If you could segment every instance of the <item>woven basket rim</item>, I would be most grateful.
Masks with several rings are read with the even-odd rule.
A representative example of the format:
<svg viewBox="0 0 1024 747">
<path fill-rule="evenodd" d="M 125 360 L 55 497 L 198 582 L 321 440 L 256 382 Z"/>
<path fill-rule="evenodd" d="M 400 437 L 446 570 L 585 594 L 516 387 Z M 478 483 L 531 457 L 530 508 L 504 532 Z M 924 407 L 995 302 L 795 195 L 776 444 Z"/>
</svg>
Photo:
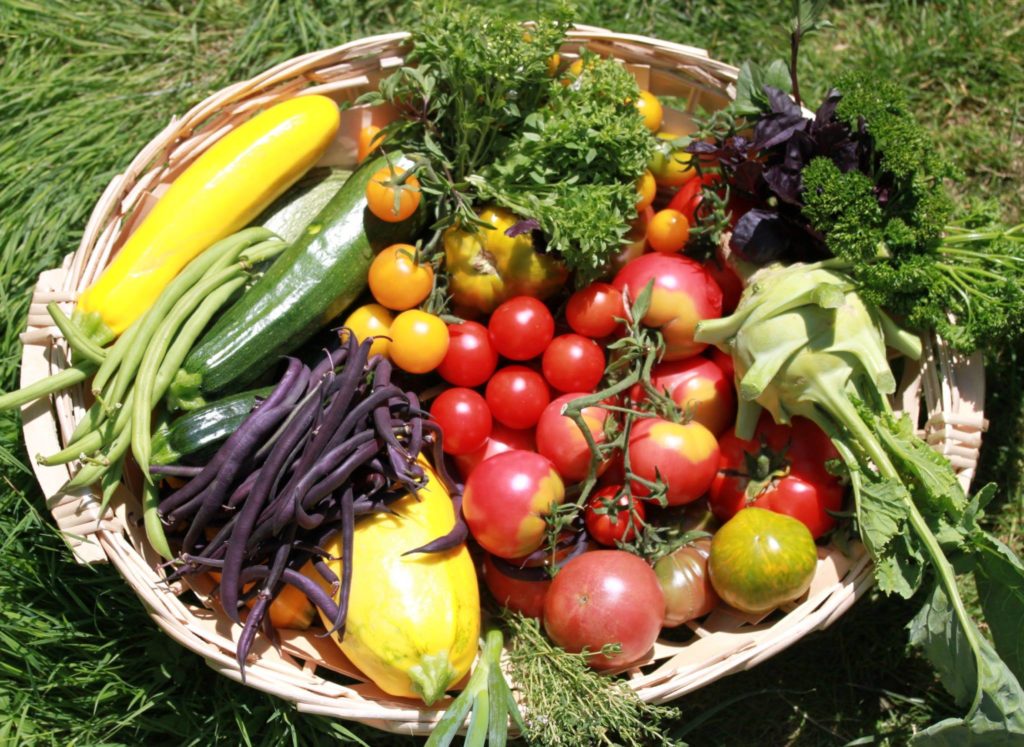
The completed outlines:
<svg viewBox="0 0 1024 747">
<path fill-rule="evenodd" d="M 144 147 L 121 174 L 116 175 L 100 197 L 84 231 L 81 245 L 59 268 L 41 274 L 29 313 L 22 362 L 23 385 L 67 364 L 67 347 L 44 310 L 51 300 L 70 308 L 78 290 L 88 285 L 158 195 L 162 185 L 226 131 L 277 97 L 322 93 L 346 100 L 397 66 L 410 34 L 391 32 L 300 55 L 216 92 L 173 120 Z M 663 642 L 656 645 L 654 663 L 629 671 L 627 682 L 646 701 L 665 702 L 728 674 L 754 666 L 813 631 L 829 626 L 872 585 L 872 568 L 864 548 L 855 544 L 848 555 L 831 546 L 821 549 L 818 575 L 807 599 L 789 606 L 770 623 L 728 610 L 691 625 L 694 637 L 684 650 L 700 650 L 695 662 Z M 226 628 L 213 612 L 185 606 L 176 594 L 182 590 L 162 583 L 156 568 L 160 561 L 147 545 L 137 521 L 142 512 L 127 487 L 118 491 L 110 511 L 100 517 L 98 498 L 89 490 L 61 491 L 72 467 L 32 465 L 62 534 L 80 562 L 109 562 L 116 566 L 160 627 L 187 648 L 197 652 L 226 677 L 241 678 L 230 651 L 238 631 Z M 300 711 L 349 718 L 392 732 L 428 733 L 443 711 L 382 695 L 371 686 L 339 684 L 317 675 L 320 664 L 344 672 L 352 670 L 344 657 L 302 637 L 284 635 L 282 651 L 263 646 L 256 661 L 247 664 L 247 684 L 294 702 Z M 966 486 L 973 475 L 984 422 L 981 356 L 957 356 L 939 340 L 927 339 L 923 363 L 907 365 L 894 404 L 922 424 L 922 435 L 951 459 Z M 598 27 L 576 26 L 567 33 L 566 54 L 581 45 L 622 58 L 647 88 L 683 92 L 687 113 L 709 101 L 720 101 L 732 96 L 739 69 L 711 58 L 705 50 L 635 34 L 621 34 Z M 82 388 L 23 407 L 24 434 L 31 453 L 58 451 L 82 411 Z M 366 121 L 367 112 L 354 110 L 354 126 Z"/>
</svg>

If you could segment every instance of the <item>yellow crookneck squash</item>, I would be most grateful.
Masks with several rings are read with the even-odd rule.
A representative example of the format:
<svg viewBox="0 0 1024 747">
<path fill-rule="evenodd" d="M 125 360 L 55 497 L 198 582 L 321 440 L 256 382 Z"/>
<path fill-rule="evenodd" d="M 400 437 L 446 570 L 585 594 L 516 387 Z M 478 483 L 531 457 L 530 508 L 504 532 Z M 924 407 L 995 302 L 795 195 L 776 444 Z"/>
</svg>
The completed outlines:
<svg viewBox="0 0 1024 747">
<path fill-rule="evenodd" d="M 317 94 L 290 99 L 268 108 L 223 136 L 177 177 L 96 281 L 79 296 L 74 322 L 92 339 L 102 345 L 116 337 L 145 312 L 165 287 L 187 263 L 208 247 L 247 225 L 316 163 L 334 137 L 340 122 L 339 108 L 331 99 Z"/>
<path fill-rule="evenodd" d="M 344 637 L 334 634 L 334 638 L 351 662 L 386 693 L 397 696 L 420 698 L 430 706 L 469 672 L 477 651 L 480 628 L 480 608 L 478 584 L 474 565 L 464 544 L 444 552 L 402 555 L 449 532 L 455 524 L 454 504 L 431 468 L 421 461 L 429 476 L 428 486 L 417 497 L 410 494 L 390 505 L 392 513 L 377 514 L 358 521 L 354 532 L 352 580 Z M 324 547 L 334 559 L 342 557 L 340 536 Z M 328 561 L 335 574 L 341 578 L 341 559 Z M 325 619 L 328 629 L 333 624 Z"/>
</svg>

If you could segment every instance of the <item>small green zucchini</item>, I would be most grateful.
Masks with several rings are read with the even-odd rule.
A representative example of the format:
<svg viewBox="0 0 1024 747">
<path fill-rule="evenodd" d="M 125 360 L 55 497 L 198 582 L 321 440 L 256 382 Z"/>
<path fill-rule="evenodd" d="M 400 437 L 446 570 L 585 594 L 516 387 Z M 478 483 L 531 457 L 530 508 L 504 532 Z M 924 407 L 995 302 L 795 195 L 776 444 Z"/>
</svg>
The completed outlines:
<svg viewBox="0 0 1024 747">
<path fill-rule="evenodd" d="M 217 446 L 237 429 L 252 410 L 258 400 L 266 398 L 274 387 L 265 387 L 232 395 L 181 415 L 169 422 L 165 420 L 158 427 L 152 438 L 152 453 L 150 458 L 151 464 L 162 465 L 176 464 L 180 462 L 204 461 L 216 451 Z"/>
</svg>

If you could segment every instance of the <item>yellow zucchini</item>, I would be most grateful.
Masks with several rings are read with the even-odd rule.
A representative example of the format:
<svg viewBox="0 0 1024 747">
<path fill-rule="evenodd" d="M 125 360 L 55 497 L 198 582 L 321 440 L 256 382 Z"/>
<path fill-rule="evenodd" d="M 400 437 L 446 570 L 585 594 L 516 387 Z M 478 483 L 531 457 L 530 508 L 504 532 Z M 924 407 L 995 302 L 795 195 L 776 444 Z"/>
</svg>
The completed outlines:
<svg viewBox="0 0 1024 747">
<path fill-rule="evenodd" d="M 447 533 L 454 526 L 455 516 L 450 498 L 437 477 L 428 469 L 429 483 L 418 498 L 410 494 L 390 505 L 395 514 L 381 513 L 359 521 L 354 532 L 352 583 L 344 637 L 333 634 L 346 656 L 375 684 L 390 695 L 421 698 L 429 706 L 468 673 L 477 652 L 480 627 L 479 593 L 474 565 L 465 544 L 444 552 L 402 555 Z M 325 548 L 335 559 L 341 556 L 340 536 Z M 341 577 L 341 560 L 329 561 L 336 576 Z"/>
<path fill-rule="evenodd" d="M 207 247 L 247 225 L 312 166 L 334 138 L 340 119 L 337 105 L 326 96 L 310 95 L 287 100 L 262 112 L 222 137 L 180 174 L 130 237 L 95 283 L 80 296 L 75 314 L 78 326 L 101 345 L 120 334 L 150 306 L 164 287 L 185 265 Z"/>
</svg>

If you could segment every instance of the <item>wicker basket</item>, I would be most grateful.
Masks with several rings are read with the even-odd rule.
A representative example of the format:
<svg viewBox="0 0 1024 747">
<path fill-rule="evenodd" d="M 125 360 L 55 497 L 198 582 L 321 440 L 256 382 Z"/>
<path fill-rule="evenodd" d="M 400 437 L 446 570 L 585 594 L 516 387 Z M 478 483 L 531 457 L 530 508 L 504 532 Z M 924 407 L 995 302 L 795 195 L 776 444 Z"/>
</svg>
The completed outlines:
<svg viewBox="0 0 1024 747">
<path fill-rule="evenodd" d="M 68 348 L 45 311 L 46 302 L 60 301 L 68 312 L 78 293 L 89 285 L 174 178 L 208 146 L 258 110 L 287 97 L 319 92 L 345 102 L 372 88 L 403 61 L 409 35 L 396 33 L 364 39 L 290 60 L 258 76 L 218 92 L 169 125 L 110 183 L 93 211 L 78 250 L 38 280 L 23 339 L 22 384 L 29 384 L 67 364 Z M 747 669 L 838 618 L 873 583 L 870 562 L 862 547 L 856 546 L 845 554 L 835 547 L 820 547 L 818 570 L 806 598 L 766 617 L 751 617 L 722 607 L 691 627 L 694 636 L 686 643 L 658 642 L 646 662 L 627 673 L 631 685 L 645 701 L 667 701 L 735 671 Z M 143 601 L 156 623 L 182 645 L 204 657 L 213 668 L 238 681 L 240 675 L 234 654 L 239 629 L 211 602 L 209 608 L 182 601 L 183 586 L 163 583 L 157 557 L 145 541 L 137 492 L 139 476 L 130 474 L 104 517 L 98 516 L 99 498 L 87 488 L 70 494 L 60 490 L 78 464 L 51 467 L 35 465 L 35 472 L 54 516 L 78 562 L 112 562 Z M 428 733 L 442 710 L 387 695 L 371 684 L 348 662 L 331 640 L 284 630 L 279 649 L 258 642 L 247 670 L 247 684 L 293 702 L 300 711 L 351 719 L 393 732 Z M 923 364 L 907 364 L 894 405 L 912 415 L 926 440 L 949 457 L 966 487 L 973 475 L 985 422 L 982 410 L 984 382 L 980 358 L 955 356 L 938 340 L 929 340 Z M 705 51 L 649 38 L 579 26 L 570 33 L 562 55 L 570 60 L 582 47 L 623 60 L 644 87 L 679 104 L 666 112 L 666 130 L 683 128 L 692 111 L 722 107 L 733 93 L 737 69 L 709 58 Z M 30 454 L 59 451 L 84 412 L 82 387 L 23 408 L 24 431 Z M 354 108 L 344 111 L 338 137 L 320 165 L 352 165 L 356 134 L 363 125 L 388 116 L 388 112 Z M 352 680 L 332 676 L 321 676 L 329 669 Z M 209 600 L 208 589 L 199 588 L 199 596 Z"/>
</svg>

